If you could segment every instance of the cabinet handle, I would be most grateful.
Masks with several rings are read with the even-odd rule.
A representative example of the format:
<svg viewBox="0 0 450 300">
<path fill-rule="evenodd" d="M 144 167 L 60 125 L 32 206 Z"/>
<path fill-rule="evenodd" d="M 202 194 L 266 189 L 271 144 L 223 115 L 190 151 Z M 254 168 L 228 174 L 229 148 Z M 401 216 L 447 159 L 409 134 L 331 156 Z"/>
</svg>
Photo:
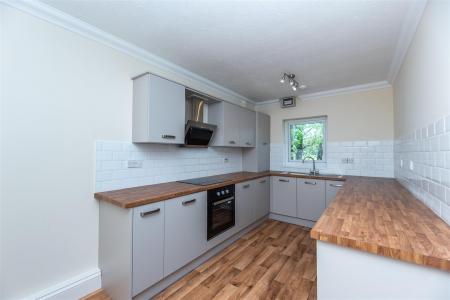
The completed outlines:
<svg viewBox="0 0 450 300">
<path fill-rule="evenodd" d="M 289 180 L 283 179 L 279 179 L 280 182 L 289 182 Z"/>
<path fill-rule="evenodd" d="M 247 185 L 243 185 L 244 190 L 245 188 L 249 188 L 250 186 L 250 184 L 245 184 Z"/>
<path fill-rule="evenodd" d="M 330 184 L 331 187 L 343 187 L 343 185 L 341 184 Z"/>
<path fill-rule="evenodd" d="M 162 138 L 167 139 L 174 139 L 177 137 L 173 135 L 162 135 Z"/>
<path fill-rule="evenodd" d="M 145 217 L 149 215 L 155 214 L 160 212 L 160 208 L 155 209 L 150 211 L 142 212 L 140 214 L 141 217 Z"/>
<path fill-rule="evenodd" d="M 311 182 L 305 181 L 304 184 L 315 185 L 318 183 L 316 182 Z"/>
<path fill-rule="evenodd" d="M 193 203 L 196 202 L 196 199 L 190 199 L 192 200 L 187 200 L 182 202 L 182 205 L 185 206 Z"/>
<path fill-rule="evenodd" d="M 229 141 L 229 144 L 236 144 L 236 142 L 232 140 L 233 141 Z"/>
<path fill-rule="evenodd" d="M 264 146 L 268 144 L 267 142 L 263 142 L 262 145 L 264 145 Z"/>
<path fill-rule="evenodd" d="M 215 206 L 225 203 L 230 204 L 234 199 L 234 197 L 229 197 L 227 198 L 213 203 L 213 206 Z"/>
<path fill-rule="evenodd" d="M 258 183 L 264 184 L 262 183 L 266 183 L 266 180 L 263 180 Z"/>
<path fill-rule="evenodd" d="M 250 142 L 246 142 L 246 145 L 251 145 L 251 143 Z"/>
</svg>

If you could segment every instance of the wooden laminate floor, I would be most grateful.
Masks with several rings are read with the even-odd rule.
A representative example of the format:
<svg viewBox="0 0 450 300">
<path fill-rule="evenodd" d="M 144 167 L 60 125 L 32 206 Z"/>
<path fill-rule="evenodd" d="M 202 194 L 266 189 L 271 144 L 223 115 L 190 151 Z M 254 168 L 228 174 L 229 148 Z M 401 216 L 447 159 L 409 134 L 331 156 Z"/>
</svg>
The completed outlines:
<svg viewBox="0 0 450 300">
<path fill-rule="evenodd" d="M 156 299 L 293 299 L 299 300 L 316 299 L 316 243 L 310 237 L 308 228 L 272 220 L 268 220 L 253 230 L 212 258 L 156 296 Z"/>
</svg>

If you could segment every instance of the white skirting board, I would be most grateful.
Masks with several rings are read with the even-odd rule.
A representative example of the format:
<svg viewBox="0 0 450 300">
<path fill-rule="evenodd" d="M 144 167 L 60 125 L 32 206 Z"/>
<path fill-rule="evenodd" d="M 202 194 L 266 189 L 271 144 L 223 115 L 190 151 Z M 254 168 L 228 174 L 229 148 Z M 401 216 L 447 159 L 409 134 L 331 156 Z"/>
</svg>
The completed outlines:
<svg viewBox="0 0 450 300">
<path fill-rule="evenodd" d="M 90 271 L 86 272 L 64 281 L 57 284 L 46 289 L 29 296 L 22 299 L 25 300 L 39 300 L 43 299 L 54 300 L 75 300 L 80 298 L 92 292 L 101 288 L 101 270 L 97 268 Z"/>
<path fill-rule="evenodd" d="M 402 261 L 325 242 L 317 241 L 317 295 L 320 300 L 335 300 L 342 299 L 348 300 L 369 299 L 398 300 L 402 299 L 409 300 L 450 300 L 450 273 L 436 269 Z"/>
</svg>

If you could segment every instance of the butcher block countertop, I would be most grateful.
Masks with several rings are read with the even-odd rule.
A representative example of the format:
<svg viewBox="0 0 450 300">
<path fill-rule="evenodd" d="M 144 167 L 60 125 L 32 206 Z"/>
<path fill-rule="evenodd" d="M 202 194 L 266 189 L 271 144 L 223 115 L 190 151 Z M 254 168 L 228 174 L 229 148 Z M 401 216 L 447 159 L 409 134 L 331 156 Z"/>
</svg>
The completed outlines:
<svg viewBox="0 0 450 300">
<path fill-rule="evenodd" d="M 210 177 L 211 178 L 224 180 L 224 182 L 203 186 L 189 184 L 177 182 L 171 182 L 124 189 L 97 193 L 94 195 L 97 200 L 106 201 L 123 208 L 131 208 L 160 201 L 208 190 L 232 184 L 268 176 L 279 176 L 305 178 L 331 180 L 345 180 L 345 178 L 328 175 L 312 176 L 282 172 L 268 171 L 266 172 L 240 172 L 224 174 Z"/>
<path fill-rule="evenodd" d="M 318 240 L 401 260 L 435 268 L 446 271 L 450 271 L 450 226 L 448 225 L 395 180 L 384 178 L 347 177 L 346 183 L 322 215 L 311 231 L 311 237 Z"/>
<path fill-rule="evenodd" d="M 124 189 L 97 193 L 94 195 L 97 200 L 106 201 L 123 208 L 131 208 L 169 199 L 220 187 L 245 181 L 259 178 L 269 176 L 271 172 L 261 172 L 257 173 L 253 172 L 238 172 L 221 175 L 211 176 L 211 178 L 219 178 L 224 180 L 224 182 L 203 186 L 177 182 L 171 182 Z"/>
</svg>

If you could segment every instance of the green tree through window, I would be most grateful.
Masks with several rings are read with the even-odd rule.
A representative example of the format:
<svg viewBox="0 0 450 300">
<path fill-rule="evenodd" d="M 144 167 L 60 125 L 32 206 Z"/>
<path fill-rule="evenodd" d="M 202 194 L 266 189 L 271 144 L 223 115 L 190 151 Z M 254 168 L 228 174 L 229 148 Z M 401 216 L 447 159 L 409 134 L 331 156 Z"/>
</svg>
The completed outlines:
<svg viewBox="0 0 450 300">
<path fill-rule="evenodd" d="M 325 125 L 325 121 L 322 117 L 317 119 L 288 121 L 289 139 L 289 161 L 301 161 L 306 158 L 313 158 L 319 161 L 324 160 Z"/>
</svg>

